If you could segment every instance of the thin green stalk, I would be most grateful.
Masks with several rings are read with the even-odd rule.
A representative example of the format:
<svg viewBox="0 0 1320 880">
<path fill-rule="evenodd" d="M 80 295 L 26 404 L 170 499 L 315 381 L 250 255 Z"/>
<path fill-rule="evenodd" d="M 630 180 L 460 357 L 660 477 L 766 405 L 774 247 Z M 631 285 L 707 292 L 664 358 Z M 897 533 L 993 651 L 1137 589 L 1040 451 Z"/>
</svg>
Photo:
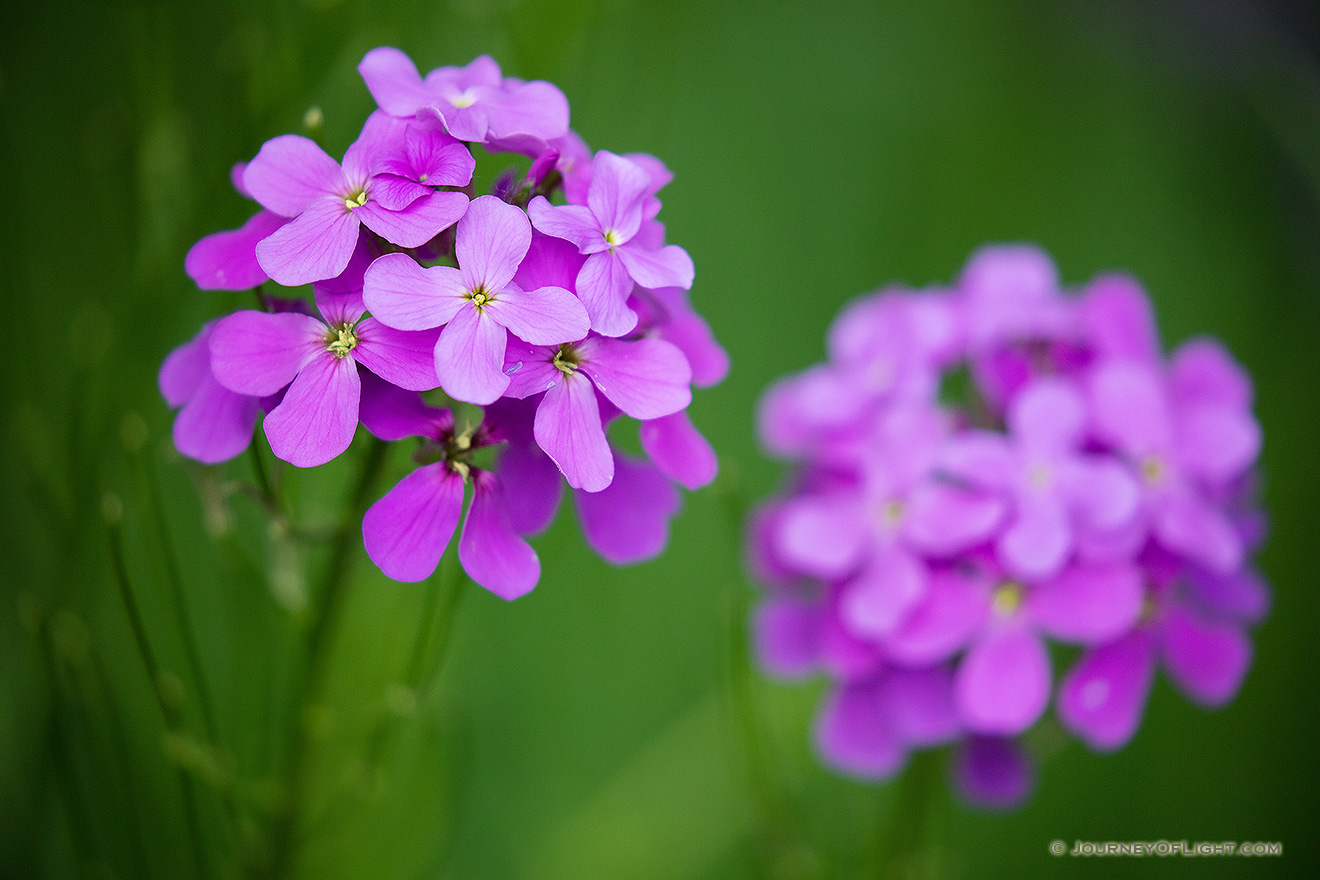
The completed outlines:
<svg viewBox="0 0 1320 880">
<path fill-rule="evenodd" d="M 167 728 L 172 734 L 187 735 L 177 707 L 166 699 L 162 686 L 166 679 L 152 648 L 133 591 L 124 556 L 120 526 L 117 521 L 110 521 L 109 528 L 112 567 L 129 620 L 139 654 L 147 671 L 151 690 L 164 717 Z M 185 820 L 188 827 L 199 877 L 208 878 L 212 876 L 204 845 L 193 780 L 181 767 L 176 766 L 185 808 Z"/>
<path fill-rule="evenodd" d="M 938 749 L 915 752 L 906 769 L 893 784 L 897 788 L 890 805 L 887 821 L 880 824 L 870 864 L 861 876 L 886 880 L 935 880 L 940 874 L 935 835 L 935 813 L 937 805 L 937 793 L 943 790 L 943 755 Z"/>
<path fill-rule="evenodd" d="M 294 687 L 295 716 L 291 719 L 290 740 L 287 753 L 288 767 L 284 783 L 285 800 L 274 821 L 271 839 L 271 856 L 263 874 L 273 878 L 291 877 L 297 855 L 298 834 L 310 782 L 311 754 L 308 718 L 320 699 L 331 655 L 332 637 L 343 606 L 358 543 L 361 517 L 384 467 L 388 446 L 374 437 L 348 501 L 346 514 L 337 533 L 323 584 L 313 597 L 306 644 L 305 663 Z"/>
</svg>

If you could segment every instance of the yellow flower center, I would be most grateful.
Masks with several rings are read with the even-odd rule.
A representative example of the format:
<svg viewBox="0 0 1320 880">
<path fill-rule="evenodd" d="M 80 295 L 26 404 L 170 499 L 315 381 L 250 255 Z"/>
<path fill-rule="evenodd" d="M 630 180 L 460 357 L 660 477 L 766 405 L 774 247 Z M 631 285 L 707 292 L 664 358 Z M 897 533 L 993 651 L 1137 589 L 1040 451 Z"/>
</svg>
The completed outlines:
<svg viewBox="0 0 1320 880">
<path fill-rule="evenodd" d="M 345 208 L 351 210 L 356 207 L 361 207 L 365 205 L 368 199 L 367 191 L 363 190 L 358 190 L 357 192 L 344 198 Z"/>
<path fill-rule="evenodd" d="M 1009 581 L 1002 584 L 995 589 L 992 599 L 992 608 L 996 615 L 1002 617 L 1009 617 L 1020 608 L 1024 599 L 1024 589 L 1022 585 L 1013 581 Z"/>
<path fill-rule="evenodd" d="M 1155 456 L 1148 456 L 1141 461 L 1139 467 L 1142 478 L 1149 484 L 1158 484 L 1163 481 L 1166 473 L 1166 469 L 1162 460 Z"/>
<path fill-rule="evenodd" d="M 578 368 L 580 362 L 578 353 L 575 347 L 570 344 L 566 343 L 560 346 L 552 361 L 553 365 L 562 373 L 567 376 L 573 374 Z"/>
<path fill-rule="evenodd" d="M 337 358 L 342 358 L 348 355 L 358 344 L 358 337 L 353 327 L 345 322 L 327 330 L 325 338 L 327 349 Z"/>
</svg>

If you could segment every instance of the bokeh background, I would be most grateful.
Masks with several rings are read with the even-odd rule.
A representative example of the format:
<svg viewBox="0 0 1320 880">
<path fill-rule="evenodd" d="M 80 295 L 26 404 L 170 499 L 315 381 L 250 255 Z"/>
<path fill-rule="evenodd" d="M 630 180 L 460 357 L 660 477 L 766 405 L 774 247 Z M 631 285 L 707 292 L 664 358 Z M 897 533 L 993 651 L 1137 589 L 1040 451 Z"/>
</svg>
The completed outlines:
<svg viewBox="0 0 1320 880">
<path fill-rule="evenodd" d="M 931 815 L 912 866 L 924 877 L 1318 875 L 1320 606 L 1315 578 L 1320 289 L 1320 18 L 1299 2 L 712 2 L 439 0 L 5 4 L 0 12 L 0 138 L 4 379 L 0 386 L 0 876 L 193 877 L 187 797 L 219 877 L 237 876 L 227 826 L 250 844 L 278 800 L 290 711 L 281 671 L 300 642 L 297 572 L 326 564 L 324 554 L 266 530 L 258 508 L 233 485 L 251 478 L 246 459 L 220 469 L 193 468 L 169 451 L 170 415 L 154 388 L 158 362 L 204 321 L 248 299 L 197 292 L 182 271 L 184 252 L 201 235 L 240 224 L 251 208 L 229 188 L 228 167 L 321 107 L 324 145 L 339 156 L 373 105 L 354 68 L 368 48 L 395 44 L 426 69 L 491 52 L 511 75 L 554 80 L 571 99 L 573 126 L 595 147 L 657 154 L 676 172 L 661 217 L 698 266 L 693 299 L 734 359 L 727 382 L 697 395 L 691 413 L 722 456 L 719 485 L 687 496 L 665 557 L 615 570 L 584 548 L 570 508 L 537 543 L 545 573 L 535 593 L 510 605 L 470 585 L 458 594 L 444 667 L 416 699 L 401 687 L 429 587 L 388 583 L 358 552 L 333 653 L 327 702 L 314 720 L 309 822 L 298 840 L 297 876 L 323 878 L 686 878 L 867 876 L 909 828 L 888 813 L 902 785 L 865 785 L 831 775 L 812 756 L 808 732 L 820 685 L 782 686 L 746 676 L 743 618 L 752 596 L 738 556 L 737 506 L 773 492 L 784 471 L 759 453 L 752 426 L 756 396 L 772 378 L 821 359 L 825 326 L 846 299 L 887 282 L 947 283 L 981 242 L 1034 241 L 1048 249 L 1071 284 L 1108 270 L 1130 270 L 1150 288 L 1167 346 L 1199 333 L 1221 336 L 1256 378 L 1271 536 L 1260 561 L 1277 597 L 1240 698 L 1221 712 L 1203 713 L 1159 681 L 1139 736 L 1119 753 L 1100 757 L 1070 739 L 1044 737 L 1036 793 L 1020 811 L 1005 815 L 968 812 L 948 794 L 938 759 L 918 768 L 933 779 Z M 1282 859 L 1058 860 L 1046 848 L 1054 840 L 1282 841 Z M 137 654 L 115 576 L 108 521 L 118 521 L 125 566 L 184 730 L 169 735 Z M 330 522 L 353 471 L 341 464 L 288 477 L 298 519 L 313 528 Z M 172 600 L 174 585 L 185 599 L 216 708 L 218 750 L 210 750 Z M 245 820 L 229 823 L 218 792 L 231 796 Z M 455 579 L 447 557 L 433 597 Z M 379 762 L 360 760 L 373 736 Z"/>
</svg>

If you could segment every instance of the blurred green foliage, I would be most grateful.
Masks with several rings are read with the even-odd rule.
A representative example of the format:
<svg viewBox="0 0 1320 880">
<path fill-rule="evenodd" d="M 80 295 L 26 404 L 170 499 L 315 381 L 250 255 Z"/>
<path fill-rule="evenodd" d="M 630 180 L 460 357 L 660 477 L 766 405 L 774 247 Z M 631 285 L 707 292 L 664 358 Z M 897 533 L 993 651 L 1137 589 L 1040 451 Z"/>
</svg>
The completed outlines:
<svg viewBox="0 0 1320 880">
<path fill-rule="evenodd" d="M 867 876 L 912 827 L 885 818 L 899 785 L 862 786 L 821 769 L 808 746 L 818 686 L 783 687 L 745 676 L 743 616 L 751 600 L 729 511 L 773 491 L 782 469 L 759 454 L 752 428 L 755 397 L 771 378 L 820 359 L 825 326 L 846 299 L 885 282 L 946 283 L 981 242 L 1029 239 L 1048 248 L 1071 283 L 1117 268 L 1143 279 L 1157 304 L 1167 345 L 1201 332 L 1220 335 L 1257 378 L 1271 538 L 1261 560 L 1277 597 L 1243 693 L 1228 709 L 1207 715 L 1160 683 L 1136 741 L 1113 756 L 1049 735 L 1034 799 L 1011 816 L 970 813 L 952 803 L 932 762 L 934 808 L 912 876 L 1017 877 L 1049 873 L 1316 876 L 1318 592 L 1312 587 L 1320 297 L 1320 90 L 1314 21 L 1299 3 L 1291 23 L 1250 4 L 877 3 L 443 0 L 5 4 L 0 14 L 0 165 L 6 172 L 0 269 L 6 327 L 0 518 L 0 876 L 200 877 L 193 846 L 200 839 L 216 877 L 236 876 L 235 845 L 261 856 L 266 820 L 279 813 L 295 708 L 286 674 L 308 624 L 297 597 L 325 574 L 326 552 L 270 528 L 257 503 L 235 487 L 251 478 L 249 458 L 219 469 L 194 467 L 170 452 L 170 415 L 154 389 L 157 364 L 206 319 L 246 303 L 244 296 L 198 294 L 181 271 L 185 249 L 204 233 L 239 225 L 251 208 L 229 188 L 228 168 L 320 107 L 330 153 L 344 149 L 373 105 L 353 68 L 370 47 L 397 44 L 427 69 L 491 52 L 511 75 L 554 80 L 571 99 L 574 126 L 593 146 L 657 154 L 676 172 L 661 219 L 699 267 L 693 298 L 734 358 L 729 381 L 696 397 L 691 413 L 723 456 L 720 485 L 688 497 L 663 559 L 615 570 L 584 549 L 569 508 L 536 544 L 546 573 L 535 593 L 510 605 L 457 580 L 450 559 L 428 586 L 391 584 L 357 551 L 330 657 L 327 697 L 311 718 L 306 808 L 294 841 L 299 876 L 322 878 L 682 878 Z M 1283 860 L 1057 860 L 1046 852 L 1050 840 L 1282 840 Z M 343 460 L 313 473 L 283 472 L 296 524 L 333 530 L 354 466 Z M 444 669 L 420 694 L 405 687 L 416 655 L 430 662 L 442 638 L 413 647 L 426 613 L 456 609 Z M 113 538 L 162 673 L 153 687 L 144 672 L 115 573 Z M 214 717 L 206 717 L 190 652 L 204 671 Z M 385 463 L 387 479 L 407 467 L 397 450 Z"/>
</svg>

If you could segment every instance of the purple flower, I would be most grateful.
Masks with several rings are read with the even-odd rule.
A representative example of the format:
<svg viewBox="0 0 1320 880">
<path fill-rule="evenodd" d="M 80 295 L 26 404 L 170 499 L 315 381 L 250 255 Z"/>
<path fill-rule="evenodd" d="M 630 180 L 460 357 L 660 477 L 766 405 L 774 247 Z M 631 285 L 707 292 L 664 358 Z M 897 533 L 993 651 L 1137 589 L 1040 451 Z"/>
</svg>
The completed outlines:
<svg viewBox="0 0 1320 880">
<path fill-rule="evenodd" d="M 533 225 L 541 232 L 572 242 L 587 259 L 576 279 L 576 291 L 586 307 L 593 330 L 607 336 L 620 336 L 632 330 L 638 318 L 626 305 L 634 284 L 653 289 L 670 287 L 691 288 L 694 276 L 691 259 L 681 247 L 670 245 L 652 251 L 636 240 L 644 218 L 644 203 L 653 182 L 640 165 L 602 149 L 594 157 L 586 205 L 553 206 L 543 197 L 534 198 L 527 208 Z"/>
<path fill-rule="evenodd" d="M 666 477 L 652 465 L 616 453 L 613 457 L 613 477 L 608 486 L 598 492 L 576 491 L 574 495 L 584 537 L 588 543 L 603 559 L 616 565 L 630 564 L 657 557 L 667 545 L 669 520 L 680 510 L 680 495 Z"/>
<path fill-rule="evenodd" d="M 263 425 L 274 454 L 298 467 L 310 467 L 330 461 L 349 447 L 357 427 L 360 393 L 359 364 L 398 386 L 426 391 L 437 386 L 432 352 L 436 334 L 397 331 L 370 317 L 364 318 L 360 293 L 335 294 L 318 287 L 316 298 L 322 319 L 299 313 L 238 312 L 220 320 L 210 339 L 211 370 L 224 387 L 241 394 L 264 396 L 289 386 L 282 401 L 268 414 Z"/>
<path fill-rule="evenodd" d="M 657 419 L 684 410 L 690 402 L 690 368 L 679 349 L 659 339 L 622 340 L 592 336 L 577 342 L 545 348 L 511 340 L 505 355 L 505 371 L 511 379 L 507 392 L 510 397 L 523 398 L 544 392 L 536 413 L 533 432 L 537 443 L 562 471 L 570 486 L 594 493 L 605 489 L 614 477 L 614 458 L 606 438 L 597 392 L 628 416 L 643 420 Z"/>
<path fill-rule="evenodd" d="M 392 440 L 415 435 L 426 440 L 413 456 L 420 466 L 368 509 L 363 521 L 363 541 L 369 557 L 392 579 L 410 582 L 424 580 L 434 572 L 453 534 L 461 514 L 467 481 L 474 487 L 458 545 L 459 561 L 474 581 L 508 601 L 530 592 L 540 578 L 540 562 L 534 550 L 515 532 L 508 513 L 504 483 L 493 473 L 470 463 L 476 450 L 499 442 L 499 430 L 483 424 L 469 431 L 457 432 L 450 411 L 424 405 L 417 395 L 403 393 L 376 380 L 368 380 L 369 393 L 364 396 L 363 421 L 376 435 Z"/>
<path fill-rule="evenodd" d="M 406 126 L 384 114 L 372 114 L 357 141 L 346 151 L 342 167 L 307 137 L 287 134 L 267 141 L 243 173 L 245 186 L 262 206 L 279 215 L 294 219 L 257 244 L 256 252 L 261 268 L 280 284 L 294 286 L 338 276 L 349 263 L 362 225 L 394 244 L 410 248 L 423 245 L 462 216 L 469 200 L 463 193 L 431 190 L 432 185 L 464 185 L 463 165 L 449 162 L 438 165 L 447 174 L 427 179 L 428 186 L 413 189 L 410 200 L 398 184 L 397 165 L 389 164 L 378 195 L 376 159 L 383 152 L 388 156 L 398 152 L 392 141 L 406 137 Z"/>
<path fill-rule="evenodd" d="M 966 739 L 958 750 L 953 767 L 954 785 L 962 799 L 971 806 L 991 810 L 1010 810 L 1022 804 L 1028 797 L 1034 785 L 1034 767 L 1022 748 L 1011 739 L 981 736 L 973 736 Z"/>
<path fill-rule="evenodd" d="M 588 320 L 580 302 L 568 291 L 551 285 L 526 292 L 512 281 L 531 244 L 532 232 L 524 212 L 489 195 L 474 200 L 458 225 L 456 247 L 459 269 L 443 266 L 422 269 L 412 258 L 402 254 L 385 255 L 367 269 L 364 295 L 367 306 L 384 324 L 402 330 L 424 330 L 446 325 L 434 349 L 435 370 L 447 395 L 475 404 L 490 404 L 503 395 L 510 381 L 503 371 L 508 331 L 532 344 L 553 345 L 581 338 L 587 331 Z"/>
<path fill-rule="evenodd" d="M 443 67 L 430 71 L 423 80 L 411 59 L 397 48 L 381 47 L 369 51 L 357 68 L 380 108 L 395 117 L 435 118 L 450 135 L 462 141 L 484 144 L 493 151 L 511 150 L 535 156 L 544 150 L 546 143 L 564 135 L 569 129 L 569 105 L 561 90 L 544 81 L 525 82 L 512 78 L 504 78 L 497 63 L 488 56 L 480 56 L 465 67 Z"/>
<path fill-rule="evenodd" d="M 967 432 L 951 441 L 941 458 L 945 469 L 969 483 L 1002 492 L 1013 500 L 1013 516 L 995 542 L 1000 561 L 1012 576 L 1029 579 L 1048 578 L 1062 569 L 1073 553 L 1077 530 L 1113 532 L 1127 525 L 1137 513 L 1139 497 L 1137 484 L 1126 468 L 1110 457 L 1080 452 L 1087 418 L 1083 396 L 1067 381 L 1055 378 L 1034 380 L 1014 398 L 1007 414 L 1008 436 L 983 431 Z"/>
</svg>

